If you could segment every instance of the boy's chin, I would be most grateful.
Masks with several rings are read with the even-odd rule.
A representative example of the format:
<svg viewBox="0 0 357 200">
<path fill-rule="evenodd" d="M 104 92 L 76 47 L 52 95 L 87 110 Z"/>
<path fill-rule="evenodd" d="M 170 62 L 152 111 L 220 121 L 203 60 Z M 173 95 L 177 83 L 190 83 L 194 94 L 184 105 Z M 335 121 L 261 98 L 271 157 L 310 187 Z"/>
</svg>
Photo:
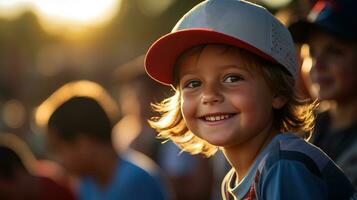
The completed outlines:
<svg viewBox="0 0 357 200">
<path fill-rule="evenodd" d="M 229 145 L 229 143 L 230 141 L 224 138 L 202 138 L 202 139 L 211 144 L 218 147 L 224 147 L 228 145 Z"/>
</svg>

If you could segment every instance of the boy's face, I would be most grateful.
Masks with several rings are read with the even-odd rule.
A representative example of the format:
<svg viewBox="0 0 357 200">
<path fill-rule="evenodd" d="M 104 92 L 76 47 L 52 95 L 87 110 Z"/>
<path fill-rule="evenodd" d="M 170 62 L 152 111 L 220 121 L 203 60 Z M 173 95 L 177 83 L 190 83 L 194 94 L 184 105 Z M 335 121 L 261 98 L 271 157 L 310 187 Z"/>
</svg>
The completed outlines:
<svg viewBox="0 0 357 200">
<path fill-rule="evenodd" d="M 315 32 L 310 38 L 309 44 L 310 46 L 310 54 L 314 62 L 311 72 L 311 77 L 313 81 L 319 85 L 319 97 L 323 100 L 332 100 L 345 101 L 356 95 L 355 88 L 357 85 L 357 47 L 356 43 L 349 43 L 341 41 L 331 35 L 321 32 Z"/>
<path fill-rule="evenodd" d="M 87 175 L 87 168 L 86 164 L 89 156 L 91 158 L 89 151 L 87 150 L 91 148 L 81 139 L 80 135 L 72 141 L 68 141 L 64 139 L 59 136 L 57 130 L 49 129 L 47 136 L 47 145 L 55 161 L 61 165 L 68 171 L 73 174 L 78 176 L 82 176 Z"/>
<path fill-rule="evenodd" d="M 179 85 L 181 92 L 181 108 L 184 119 L 188 128 L 195 134 L 212 144 L 218 146 L 227 147 L 239 144 L 249 141 L 262 132 L 272 128 L 272 110 L 277 104 L 278 99 L 274 95 L 261 74 L 255 70 L 247 70 L 247 63 L 237 50 L 233 49 L 226 51 L 228 47 L 215 45 L 208 45 L 202 51 L 191 54 L 187 54 L 179 61 Z"/>
</svg>

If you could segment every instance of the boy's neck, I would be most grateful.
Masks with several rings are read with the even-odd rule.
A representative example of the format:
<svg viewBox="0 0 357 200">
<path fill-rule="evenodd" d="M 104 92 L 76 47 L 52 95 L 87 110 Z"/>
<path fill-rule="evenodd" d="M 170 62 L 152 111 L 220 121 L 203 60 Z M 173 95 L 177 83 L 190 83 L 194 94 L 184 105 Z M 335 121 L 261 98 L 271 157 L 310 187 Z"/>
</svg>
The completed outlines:
<svg viewBox="0 0 357 200">
<path fill-rule="evenodd" d="M 235 169 L 237 177 L 237 183 L 240 183 L 246 175 L 251 166 L 258 155 L 265 146 L 271 141 L 274 136 L 278 134 L 277 130 L 269 128 L 271 130 L 264 130 L 259 134 L 255 137 L 244 143 L 233 147 L 223 148 L 223 151 L 227 159 L 230 163 L 233 168 Z"/>
<path fill-rule="evenodd" d="M 93 155 L 93 160 L 91 174 L 92 176 L 100 187 L 104 188 L 108 186 L 112 180 L 112 179 L 115 174 L 117 164 L 118 160 L 118 156 L 112 146 L 108 145 L 102 145 L 102 146 L 95 149 L 96 153 L 97 154 Z"/>
</svg>

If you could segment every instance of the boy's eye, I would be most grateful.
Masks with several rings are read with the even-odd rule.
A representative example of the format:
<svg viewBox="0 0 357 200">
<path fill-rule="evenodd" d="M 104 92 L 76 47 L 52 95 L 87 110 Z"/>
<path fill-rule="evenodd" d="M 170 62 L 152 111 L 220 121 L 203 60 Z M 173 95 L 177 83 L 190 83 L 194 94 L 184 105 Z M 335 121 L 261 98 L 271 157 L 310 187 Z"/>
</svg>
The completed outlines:
<svg viewBox="0 0 357 200">
<path fill-rule="evenodd" d="M 201 84 L 201 82 L 197 80 L 190 80 L 192 81 L 188 81 L 184 86 L 184 88 L 192 88 L 199 87 Z"/>
<path fill-rule="evenodd" d="M 238 80 L 242 80 L 244 79 L 240 76 L 236 75 L 229 75 L 224 78 L 224 82 L 230 83 L 240 81 Z"/>
</svg>

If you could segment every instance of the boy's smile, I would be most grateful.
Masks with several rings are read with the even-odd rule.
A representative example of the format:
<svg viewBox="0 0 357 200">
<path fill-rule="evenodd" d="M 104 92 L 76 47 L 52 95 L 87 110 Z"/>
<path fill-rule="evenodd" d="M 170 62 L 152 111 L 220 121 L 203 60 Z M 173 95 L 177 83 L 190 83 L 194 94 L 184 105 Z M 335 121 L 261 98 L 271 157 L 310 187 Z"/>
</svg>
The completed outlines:
<svg viewBox="0 0 357 200">
<path fill-rule="evenodd" d="M 210 143 L 219 146 L 229 146 L 244 142 L 259 134 L 268 127 L 272 126 L 272 115 L 274 96 L 260 72 L 254 67 L 248 70 L 249 65 L 254 65 L 241 56 L 240 51 L 235 48 L 221 45 L 208 45 L 201 50 L 186 53 L 178 63 L 179 69 L 179 85 L 181 92 L 181 110 L 187 126 L 191 131 Z"/>
<path fill-rule="evenodd" d="M 236 114 L 230 113 L 211 113 L 213 114 L 209 114 L 199 117 L 201 120 L 208 122 L 220 122 L 220 121 L 229 119 L 235 115 Z"/>
</svg>

